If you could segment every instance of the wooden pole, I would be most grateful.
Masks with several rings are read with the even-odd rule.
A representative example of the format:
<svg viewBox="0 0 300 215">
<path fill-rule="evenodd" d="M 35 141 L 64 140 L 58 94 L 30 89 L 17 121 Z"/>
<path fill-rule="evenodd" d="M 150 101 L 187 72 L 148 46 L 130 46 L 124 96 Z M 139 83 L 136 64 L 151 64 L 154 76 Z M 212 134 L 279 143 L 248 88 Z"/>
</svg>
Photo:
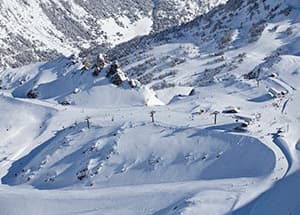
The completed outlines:
<svg viewBox="0 0 300 215">
<path fill-rule="evenodd" d="M 211 114 L 214 115 L 214 123 L 216 126 L 217 122 L 217 115 L 220 113 L 217 111 L 215 111 Z"/>
<path fill-rule="evenodd" d="M 155 111 L 151 111 L 150 114 L 152 121 L 153 124 L 155 120 L 154 121 L 154 117 Z"/>
<path fill-rule="evenodd" d="M 88 129 L 90 129 L 90 120 L 89 122 L 90 117 L 86 117 L 86 120 Z"/>
</svg>

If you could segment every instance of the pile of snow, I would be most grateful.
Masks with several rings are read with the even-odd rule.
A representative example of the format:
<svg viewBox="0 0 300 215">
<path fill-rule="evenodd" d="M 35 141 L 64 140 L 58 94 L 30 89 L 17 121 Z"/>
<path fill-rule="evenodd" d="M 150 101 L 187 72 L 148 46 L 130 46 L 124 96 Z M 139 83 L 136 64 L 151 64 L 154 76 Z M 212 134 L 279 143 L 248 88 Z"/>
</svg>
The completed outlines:
<svg viewBox="0 0 300 215">
<path fill-rule="evenodd" d="M 4 96 L 0 96 L 0 104 L 1 108 L 0 113 L 1 117 L 0 132 L 1 139 L 0 152 L 0 176 L 3 176 L 6 172 L 11 163 L 18 159 L 30 151 L 37 146 L 36 142 L 36 138 L 42 135 L 43 131 L 47 129 L 48 120 L 50 119 L 55 112 L 53 108 L 47 108 L 40 106 L 34 105 L 9 98 Z"/>
<path fill-rule="evenodd" d="M 166 103 L 168 103 L 172 100 L 176 98 L 174 97 L 181 96 L 188 96 L 192 94 L 193 90 L 193 88 L 191 87 L 170 87 L 172 88 L 168 88 L 156 91 L 158 98 Z"/>
<path fill-rule="evenodd" d="M 204 179 L 217 179 L 247 177 L 260 177 L 270 173 L 274 167 L 275 157 L 272 151 L 255 138 L 239 136 L 211 131 L 195 129 L 173 129 L 168 127 L 139 124 L 126 124 L 121 127 L 103 127 L 93 126 L 88 130 L 85 123 L 81 123 L 60 131 L 53 137 L 10 168 L 9 172 L 1 181 L 6 184 L 13 185 L 26 183 L 41 189 L 50 189 L 74 186 L 88 186 L 105 187 L 146 184 L 153 184 Z"/>
<path fill-rule="evenodd" d="M 127 89 L 121 88 L 111 85 L 107 85 L 105 86 L 95 86 L 90 89 L 86 90 L 82 90 L 78 93 L 74 93 L 60 99 L 62 101 L 67 101 L 71 104 L 83 107 L 90 107 L 94 108 L 101 107 L 111 107 L 132 106 L 141 106 L 148 105 L 146 106 L 164 105 L 164 103 L 159 100 L 156 96 L 155 92 L 146 87 L 144 87 L 137 89 Z"/>
</svg>

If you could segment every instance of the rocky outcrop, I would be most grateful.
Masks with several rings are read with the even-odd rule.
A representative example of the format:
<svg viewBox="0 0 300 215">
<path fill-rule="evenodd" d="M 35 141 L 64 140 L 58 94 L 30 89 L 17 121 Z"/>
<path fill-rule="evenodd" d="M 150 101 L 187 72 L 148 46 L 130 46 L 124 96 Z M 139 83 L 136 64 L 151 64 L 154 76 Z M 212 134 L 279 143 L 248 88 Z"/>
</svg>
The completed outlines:
<svg viewBox="0 0 300 215">
<path fill-rule="evenodd" d="M 135 88 L 139 86 L 140 86 L 140 82 L 134 79 L 132 79 L 128 78 L 127 74 L 123 71 L 122 70 L 119 63 L 116 61 L 114 61 L 111 65 L 109 70 L 106 75 L 106 77 L 110 79 L 113 84 L 119 86 L 124 83 L 127 83 L 131 88 Z"/>
</svg>

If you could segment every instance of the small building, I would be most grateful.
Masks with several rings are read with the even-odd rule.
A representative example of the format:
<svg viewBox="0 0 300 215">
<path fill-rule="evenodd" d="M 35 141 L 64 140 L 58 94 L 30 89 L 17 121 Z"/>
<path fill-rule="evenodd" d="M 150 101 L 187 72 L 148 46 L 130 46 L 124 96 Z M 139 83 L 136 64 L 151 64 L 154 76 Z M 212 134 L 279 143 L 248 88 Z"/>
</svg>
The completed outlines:
<svg viewBox="0 0 300 215">
<path fill-rule="evenodd" d="M 235 132 L 244 133 L 249 131 L 245 128 L 247 127 L 240 126 L 238 126 L 234 128 L 233 131 Z"/>
<path fill-rule="evenodd" d="M 274 98 L 279 98 L 284 96 L 288 94 L 288 91 L 286 90 L 280 90 L 273 88 L 269 88 L 268 93 L 269 94 Z"/>
<path fill-rule="evenodd" d="M 254 121 L 254 117 L 250 116 L 240 115 L 236 115 L 233 117 L 237 120 L 235 121 L 243 121 L 243 122 L 248 124 L 248 125 L 252 123 Z"/>
<path fill-rule="evenodd" d="M 269 75 L 269 77 L 274 78 L 278 77 L 278 74 L 273 72 Z"/>
<path fill-rule="evenodd" d="M 239 108 L 230 106 L 231 107 L 224 108 L 226 109 L 222 111 L 222 113 L 227 114 L 235 114 L 239 113 L 240 109 Z"/>
</svg>

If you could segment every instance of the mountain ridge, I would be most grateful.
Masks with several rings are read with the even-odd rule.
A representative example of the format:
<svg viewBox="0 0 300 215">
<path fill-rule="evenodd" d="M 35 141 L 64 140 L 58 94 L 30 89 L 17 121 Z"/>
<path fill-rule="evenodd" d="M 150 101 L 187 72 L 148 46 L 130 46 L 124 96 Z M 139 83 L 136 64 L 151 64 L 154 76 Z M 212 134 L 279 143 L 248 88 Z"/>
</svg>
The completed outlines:
<svg viewBox="0 0 300 215">
<path fill-rule="evenodd" d="M 135 0 L 130 0 L 122 1 L 118 0 L 110 1 L 105 0 L 99 1 L 80 1 L 76 0 L 68 1 L 63 1 L 55 0 L 47 1 L 27 0 L 21 1 L 13 0 L 8 2 L 2 0 L 0 3 L 1 34 L 0 41 L 1 47 L 1 56 L 0 67 L 18 67 L 36 61 L 41 61 L 48 60 L 61 54 L 67 55 L 73 53 L 77 53 L 86 49 L 100 44 L 103 50 L 117 44 L 131 39 L 137 36 L 159 31 L 167 28 L 190 20 L 198 15 L 206 12 L 216 5 L 224 2 L 224 0 L 216 0 L 212 2 L 207 0 L 200 1 L 192 0 L 187 1 L 171 0 L 157 0 L 159 1 L 145 0 L 142 2 Z"/>
</svg>

